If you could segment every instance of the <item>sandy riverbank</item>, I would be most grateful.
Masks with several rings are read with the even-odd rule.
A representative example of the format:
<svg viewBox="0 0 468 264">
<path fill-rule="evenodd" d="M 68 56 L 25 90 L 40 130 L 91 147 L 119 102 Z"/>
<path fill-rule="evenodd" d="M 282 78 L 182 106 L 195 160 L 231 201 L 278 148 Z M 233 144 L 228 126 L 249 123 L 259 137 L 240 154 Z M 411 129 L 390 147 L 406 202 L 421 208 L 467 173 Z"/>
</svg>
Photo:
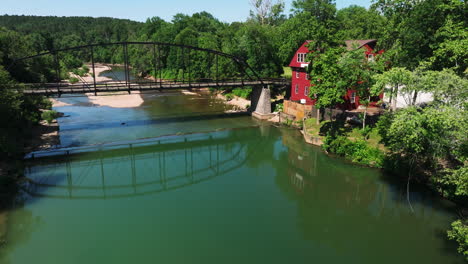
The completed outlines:
<svg viewBox="0 0 468 264">
<path fill-rule="evenodd" d="M 141 94 L 137 91 L 133 91 L 132 94 L 122 93 L 114 93 L 100 94 L 98 97 L 91 93 L 87 93 L 86 95 L 92 104 L 100 106 L 106 106 L 114 108 L 133 108 L 141 106 L 144 102 Z"/>
<path fill-rule="evenodd" d="M 52 107 L 56 107 L 71 106 L 71 104 L 66 103 L 53 98 L 49 98 L 49 101 L 52 102 Z"/>
<path fill-rule="evenodd" d="M 99 64 L 95 64 L 95 68 L 96 82 L 112 81 L 112 79 L 108 77 L 102 76 L 100 76 L 101 73 L 105 71 L 111 70 L 112 65 Z M 90 71 L 86 76 L 82 77 L 78 76 L 73 73 L 70 72 L 70 77 L 74 77 L 80 80 L 80 82 L 93 83 L 94 81 L 93 77 L 92 76 L 93 71 L 91 65 L 85 65 L 90 68 Z"/>
<path fill-rule="evenodd" d="M 227 105 L 232 105 L 241 110 L 247 110 L 248 106 L 249 108 L 251 104 L 251 101 L 240 97 L 234 96 L 234 98 L 233 99 L 228 101 L 226 97 L 225 96 L 221 94 L 217 94 L 216 97 L 217 98 L 225 101 Z"/>
</svg>

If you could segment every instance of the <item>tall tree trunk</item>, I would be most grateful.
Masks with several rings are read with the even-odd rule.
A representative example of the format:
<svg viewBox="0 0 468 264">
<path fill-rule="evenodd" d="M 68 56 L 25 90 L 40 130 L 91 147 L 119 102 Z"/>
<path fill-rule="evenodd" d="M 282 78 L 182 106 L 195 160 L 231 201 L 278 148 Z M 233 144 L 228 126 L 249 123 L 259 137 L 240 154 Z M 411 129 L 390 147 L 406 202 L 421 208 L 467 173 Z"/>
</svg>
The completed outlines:
<svg viewBox="0 0 468 264">
<path fill-rule="evenodd" d="M 320 125 L 320 110 L 317 106 L 316 109 L 317 114 L 315 115 L 317 115 L 316 118 L 316 124 L 319 125 Z"/>
<path fill-rule="evenodd" d="M 395 89 L 394 96 L 392 104 L 392 111 L 396 111 L 397 105 L 398 94 L 399 88 L 399 84 L 398 84 Z"/>
<path fill-rule="evenodd" d="M 413 97 L 412 101 L 412 105 L 415 105 L 416 103 L 417 98 L 418 94 L 418 91 L 415 91 Z"/>
<path fill-rule="evenodd" d="M 362 129 L 365 129 L 366 125 L 366 120 L 367 116 L 368 106 L 370 102 L 370 95 L 368 98 L 368 102 L 366 103 L 365 108 L 363 119 L 363 125 Z"/>
<path fill-rule="evenodd" d="M 393 96 L 394 91 L 394 87 L 392 86 L 390 94 L 389 103 L 388 107 L 391 109 Z"/>
</svg>

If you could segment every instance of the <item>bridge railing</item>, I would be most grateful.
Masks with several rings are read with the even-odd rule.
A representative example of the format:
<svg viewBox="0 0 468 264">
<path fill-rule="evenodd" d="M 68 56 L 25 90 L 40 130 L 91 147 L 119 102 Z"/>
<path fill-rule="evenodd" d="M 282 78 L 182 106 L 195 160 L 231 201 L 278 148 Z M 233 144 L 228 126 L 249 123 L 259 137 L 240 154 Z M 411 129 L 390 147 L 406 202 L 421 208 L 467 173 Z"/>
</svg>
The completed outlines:
<svg viewBox="0 0 468 264">
<path fill-rule="evenodd" d="M 91 84 L 83 82 L 73 84 L 68 82 L 46 83 L 24 84 L 23 92 L 27 94 L 47 95 L 78 94 L 93 93 L 97 95 L 98 92 L 125 92 L 149 90 L 180 89 L 230 87 L 234 88 L 237 87 L 262 86 L 272 85 L 273 86 L 286 86 L 290 80 L 282 78 L 263 78 L 259 80 L 247 80 L 243 78 L 226 78 L 217 80 L 208 78 L 192 79 L 173 79 L 153 80 L 147 79 L 133 80 L 128 82 L 114 81 L 114 80 L 99 82 L 95 84 Z M 15 87 L 11 89 L 19 89 Z"/>
</svg>

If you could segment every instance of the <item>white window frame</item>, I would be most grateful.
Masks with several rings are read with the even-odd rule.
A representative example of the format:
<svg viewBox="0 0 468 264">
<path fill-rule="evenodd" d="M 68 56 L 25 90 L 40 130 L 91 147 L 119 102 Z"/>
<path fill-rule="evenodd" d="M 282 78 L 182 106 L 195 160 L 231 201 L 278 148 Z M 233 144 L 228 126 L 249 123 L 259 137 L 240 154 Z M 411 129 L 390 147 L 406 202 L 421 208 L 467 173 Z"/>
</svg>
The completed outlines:
<svg viewBox="0 0 468 264">
<path fill-rule="evenodd" d="M 304 95 L 307 96 L 308 96 L 309 92 L 309 87 L 307 86 L 305 86 L 304 91 Z"/>
<path fill-rule="evenodd" d="M 298 70 L 296 73 L 296 77 L 297 79 L 300 78 L 300 72 Z"/>
<path fill-rule="evenodd" d="M 367 62 L 374 62 L 375 61 L 375 57 L 374 54 L 368 54 L 367 60 L 369 61 Z"/>
<path fill-rule="evenodd" d="M 310 75 L 308 74 L 306 74 L 306 80 L 309 80 L 310 79 Z"/>
<path fill-rule="evenodd" d="M 356 93 L 354 92 L 352 92 L 350 96 L 350 102 L 352 103 L 356 103 Z"/>
<path fill-rule="evenodd" d="M 306 58 L 306 53 L 298 53 L 297 58 L 297 62 L 304 63 Z"/>
<path fill-rule="evenodd" d="M 299 86 L 297 83 L 295 86 L 295 94 L 298 94 L 299 92 Z"/>
</svg>

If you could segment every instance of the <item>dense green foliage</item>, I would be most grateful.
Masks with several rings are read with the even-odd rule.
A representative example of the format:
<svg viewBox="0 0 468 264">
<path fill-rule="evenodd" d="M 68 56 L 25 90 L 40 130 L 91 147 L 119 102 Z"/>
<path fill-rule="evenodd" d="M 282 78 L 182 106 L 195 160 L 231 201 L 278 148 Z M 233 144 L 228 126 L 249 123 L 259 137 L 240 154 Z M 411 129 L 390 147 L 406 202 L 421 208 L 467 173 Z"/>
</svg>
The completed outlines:
<svg viewBox="0 0 468 264">
<path fill-rule="evenodd" d="M 54 110 L 48 110 L 50 111 L 45 111 L 41 114 L 41 118 L 49 123 L 49 124 L 53 122 L 52 121 L 58 117 L 58 112 L 57 112 Z"/>
<path fill-rule="evenodd" d="M 465 256 L 468 261 L 468 225 L 466 222 L 464 223 L 460 220 L 453 222 L 452 225 L 452 229 L 448 231 L 448 234 L 449 238 L 458 242 L 460 246 L 459 245 L 458 251 Z"/>
<path fill-rule="evenodd" d="M 24 138 L 28 136 L 29 130 L 30 127 L 41 119 L 40 108 L 50 108 L 50 102 L 41 97 L 34 97 L 26 96 L 19 92 L 13 91 L 9 88 L 13 87 L 21 89 L 21 85 L 12 80 L 6 71 L 0 65 L 0 150 L 0 158 L 13 158 L 22 151 Z"/>
<path fill-rule="evenodd" d="M 330 152 L 347 158 L 352 161 L 356 163 L 367 165 L 380 168 L 383 166 L 384 160 L 384 153 L 377 148 L 370 146 L 365 140 L 361 139 L 355 140 L 351 140 L 345 136 L 337 136 L 329 135 L 325 137 L 324 145 L 322 147 L 326 150 Z"/>
</svg>

